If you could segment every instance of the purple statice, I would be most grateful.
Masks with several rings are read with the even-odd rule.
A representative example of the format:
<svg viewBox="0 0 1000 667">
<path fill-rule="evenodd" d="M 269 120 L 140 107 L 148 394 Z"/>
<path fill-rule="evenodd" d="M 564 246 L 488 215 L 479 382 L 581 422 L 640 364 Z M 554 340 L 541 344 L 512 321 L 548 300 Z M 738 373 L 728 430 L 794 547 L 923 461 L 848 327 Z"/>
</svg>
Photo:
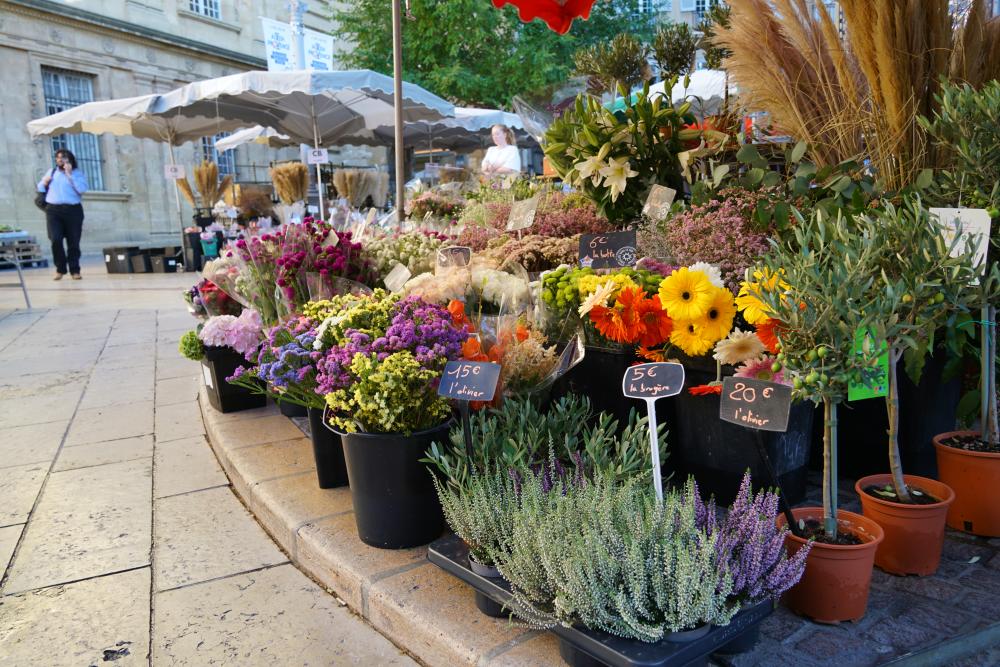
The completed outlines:
<svg viewBox="0 0 1000 667">
<path fill-rule="evenodd" d="M 716 553 L 721 567 L 726 568 L 733 580 L 732 596 L 740 599 L 745 603 L 755 603 L 766 598 L 775 599 L 800 580 L 803 574 L 810 545 L 803 546 L 795 555 L 788 557 L 784 547 L 788 527 L 777 528 L 776 520 L 779 510 L 778 495 L 770 491 L 753 494 L 749 472 L 743 478 L 737 497 L 723 520 L 706 524 L 706 531 L 717 533 Z"/>
</svg>

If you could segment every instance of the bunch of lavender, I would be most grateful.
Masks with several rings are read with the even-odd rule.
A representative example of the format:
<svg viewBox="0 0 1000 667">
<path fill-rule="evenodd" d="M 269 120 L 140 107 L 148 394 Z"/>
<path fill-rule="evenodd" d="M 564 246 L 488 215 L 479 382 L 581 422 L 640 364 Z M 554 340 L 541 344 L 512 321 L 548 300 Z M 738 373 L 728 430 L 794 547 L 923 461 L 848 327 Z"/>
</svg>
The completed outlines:
<svg viewBox="0 0 1000 667">
<path fill-rule="evenodd" d="M 738 288 L 746 269 L 769 250 L 769 229 L 757 230 L 752 215 L 758 203 L 762 198 L 762 194 L 738 188 L 728 188 L 720 191 L 719 198 L 690 208 L 670 218 L 661 226 L 669 254 L 680 265 L 688 265 L 698 262 L 706 262 L 720 267 L 725 284 L 735 292 Z"/>
<path fill-rule="evenodd" d="M 317 327 L 314 348 L 323 352 L 317 363 L 316 391 L 325 395 L 327 405 L 333 410 L 332 424 L 349 432 L 409 432 L 437 426 L 449 412 L 448 404 L 436 394 L 437 386 L 447 361 L 459 358 L 468 333 L 456 327 L 448 310 L 415 297 L 400 298 L 377 289 L 373 295 L 354 297 L 348 308 L 327 318 Z"/>
<path fill-rule="evenodd" d="M 261 391 L 262 382 L 269 392 L 279 395 L 282 401 L 320 410 L 324 405 L 323 397 L 317 394 L 316 365 L 323 354 L 313 348 L 316 337 L 316 322 L 310 318 L 299 316 L 269 329 L 265 339 L 256 353 L 248 360 L 256 362 L 256 366 L 240 367 L 234 376 L 228 379 L 230 383 L 243 387 L 255 393 Z"/>
<path fill-rule="evenodd" d="M 530 468 L 542 464 L 552 450 L 560 465 L 571 466 L 581 453 L 589 472 L 598 471 L 607 476 L 620 479 L 636 476 L 648 479 L 651 471 L 648 443 L 647 419 L 633 411 L 627 424 L 619 435 L 618 421 L 606 413 L 600 413 L 595 421 L 588 399 L 583 395 L 570 394 L 561 398 L 543 412 L 528 398 L 513 398 L 506 400 L 497 409 L 480 411 L 472 415 L 470 423 L 474 458 L 470 462 L 465 448 L 462 428 L 457 426 L 450 432 L 450 447 L 432 443 L 424 461 L 438 470 L 449 487 L 460 492 L 470 480 L 470 470 Z M 666 431 L 661 423 L 659 427 L 660 458 L 666 460 Z"/>
<path fill-rule="evenodd" d="M 777 528 L 776 520 L 779 510 L 778 495 L 770 491 L 753 493 L 750 476 L 747 472 L 743 478 L 738 495 L 723 520 L 717 521 L 713 504 L 701 504 L 702 517 L 698 524 L 710 533 L 719 535 L 716 545 L 718 563 L 732 576 L 732 589 L 730 596 L 741 604 L 751 605 L 766 599 L 775 600 L 799 581 L 804 571 L 811 543 L 805 545 L 793 556 L 789 558 L 784 548 L 788 527 Z M 695 487 L 693 491 L 695 503 L 702 503 Z"/>
<path fill-rule="evenodd" d="M 719 568 L 716 554 L 718 537 L 698 527 L 697 509 L 690 490 L 668 493 L 659 504 L 648 490 L 648 482 L 634 478 L 621 482 L 599 474 L 583 485 L 569 484 L 558 493 L 549 492 L 538 475 L 524 474 L 508 535 L 500 535 L 493 545 L 483 545 L 488 557 L 509 582 L 513 595 L 510 605 L 517 615 L 536 627 L 578 624 L 622 637 L 652 642 L 662 639 L 667 632 L 691 629 L 707 623 L 725 626 L 740 608 L 730 600 L 732 581 L 730 574 Z"/>
</svg>

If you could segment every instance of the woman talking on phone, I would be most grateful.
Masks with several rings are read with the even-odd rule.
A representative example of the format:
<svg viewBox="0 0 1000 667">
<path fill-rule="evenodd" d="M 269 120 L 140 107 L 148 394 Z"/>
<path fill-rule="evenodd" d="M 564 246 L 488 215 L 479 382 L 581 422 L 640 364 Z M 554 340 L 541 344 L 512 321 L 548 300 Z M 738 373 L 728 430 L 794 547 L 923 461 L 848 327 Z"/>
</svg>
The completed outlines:
<svg viewBox="0 0 1000 667">
<path fill-rule="evenodd" d="M 37 191 L 45 193 L 47 228 L 48 236 L 52 244 L 52 253 L 56 271 L 54 280 L 61 280 L 68 271 L 74 280 L 80 280 L 80 242 L 84 217 L 81 195 L 89 189 L 85 174 L 77 168 L 77 161 L 72 152 L 66 149 L 58 149 L 55 154 L 56 167 L 48 172 L 37 185 Z"/>
</svg>

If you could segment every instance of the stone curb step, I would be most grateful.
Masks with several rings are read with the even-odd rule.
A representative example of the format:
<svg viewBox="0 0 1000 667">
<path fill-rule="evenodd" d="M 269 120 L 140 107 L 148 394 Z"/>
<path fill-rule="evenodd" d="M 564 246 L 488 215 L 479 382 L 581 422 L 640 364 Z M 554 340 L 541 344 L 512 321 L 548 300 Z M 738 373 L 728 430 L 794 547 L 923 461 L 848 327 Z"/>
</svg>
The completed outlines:
<svg viewBox="0 0 1000 667">
<path fill-rule="evenodd" d="M 550 633 L 531 630 L 482 615 L 475 606 L 473 591 L 426 560 L 427 547 L 401 550 L 381 550 L 363 544 L 357 536 L 349 488 L 319 490 L 310 440 L 274 406 L 229 414 L 218 413 L 209 405 L 203 386 L 198 399 L 211 445 L 237 493 L 265 529 L 288 554 L 295 565 L 328 588 L 383 635 L 428 666 L 543 667 L 563 665 L 555 638 Z"/>
</svg>

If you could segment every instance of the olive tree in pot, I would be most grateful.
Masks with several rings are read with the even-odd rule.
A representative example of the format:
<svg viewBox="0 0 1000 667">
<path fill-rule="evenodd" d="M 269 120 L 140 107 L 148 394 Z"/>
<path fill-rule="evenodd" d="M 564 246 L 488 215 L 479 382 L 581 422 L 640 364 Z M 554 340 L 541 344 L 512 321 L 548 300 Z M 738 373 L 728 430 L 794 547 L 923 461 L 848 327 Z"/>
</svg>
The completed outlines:
<svg viewBox="0 0 1000 667">
<path fill-rule="evenodd" d="M 847 397 L 849 383 L 873 384 L 878 373 L 878 347 L 864 347 L 859 353 L 855 351 L 856 332 L 871 331 L 878 340 L 891 309 L 884 293 L 871 289 L 877 277 L 878 251 L 863 234 L 856 233 L 851 219 L 839 214 L 831 218 L 818 211 L 807 220 L 800 217 L 792 238 L 786 244 L 775 244 L 758 269 L 765 278 L 757 295 L 772 319 L 776 320 L 781 350 L 778 364 L 793 375 L 794 396 L 824 404 L 823 462 L 823 507 L 806 507 L 793 510 L 800 534 L 787 536 L 789 550 L 795 552 L 814 538 L 803 579 L 783 597 L 791 610 L 825 623 L 860 619 L 865 613 L 875 551 L 884 534 L 878 524 L 858 514 L 838 510 L 837 441 L 837 408 Z"/>
<path fill-rule="evenodd" d="M 944 206 L 964 206 L 985 209 L 991 218 L 991 235 L 986 268 L 975 293 L 980 335 L 979 431 L 956 431 L 939 434 L 934 439 L 940 479 L 954 488 L 957 497 L 948 510 L 947 523 L 952 528 L 983 536 L 1000 536 L 1000 429 L 996 378 L 997 358 L 997 303 L 1000 298 L 1000 277 L 997 258 L 1000 253 L 1000 103 L 1000 82 L 992 80 L 977 91 L 968 85 L 948 84 L 941 89 L 938 106 L 932 119 L 920 120 L 948 165 L 938 180 L 940 204 Z"/>
<path fill-rule="evenodd" d="M 342 302 L 328 309 L 316 334 L 324 355 L 317 363 L 317 390 L 325 395 L 330 425 L 340 431 L 360 540 L 371 546 L 396 549 L 423 545 L 438 537 L 444 528 L 444 520 L 428 466 L 422 460 L 431 443 L 447 441 L 452 408 L 436 391 L 447 361 L 460 358 L 462 344 L 469 335 L 454 325 L 447 309 L 413 296 L 404 298 L 379 289 L 373 295 L 341 297 Z"/>
<path fill-rule="evenodd" d="M 941 224 L 927 212 L 921 200 L 914 196 L 905 199 L 898 208 L 890 204 L 876 215 L 855 218 L 856 230 L 871 238 L 873 245 L 884 250 L 880 261 L 881 279 L 873 288 L 884 291 L 893 313 L 886 322 L 885 339 L 888 356 L 888 389 L 886 400 L 888 423 L 888 458 L 890 474 L 871 475 L 858 480 L 855 486 L 861 500 L 864 515 L 876 521 L 884 530 L 885 536 L 876 553 L 875 564 L 890 573 L 928 575 L 936 571 L 940 561 L 947 511 L 955 496 L 954 490 L 944 483 L 927 478 L 903 474 L 899 444 L 900 406 L 897 368 L 906 353 L 909 366 L 918 374 L 929 349 L 933 349 L 937 331 L 957 332 L 960 317 L 966 321 L 969 286 L 975 280 L 971 257 L 957 238 L 949 245 L 945 240 Z"/>
</svg>

